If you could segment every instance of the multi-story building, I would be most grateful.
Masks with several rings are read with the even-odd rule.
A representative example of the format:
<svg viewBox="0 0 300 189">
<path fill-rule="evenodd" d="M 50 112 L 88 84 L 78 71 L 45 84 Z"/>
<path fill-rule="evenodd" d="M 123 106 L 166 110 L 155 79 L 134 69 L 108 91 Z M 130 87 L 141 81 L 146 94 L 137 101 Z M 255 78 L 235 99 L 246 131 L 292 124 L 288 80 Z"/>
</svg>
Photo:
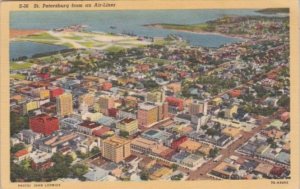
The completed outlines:
<svg viewBox="0 0 300 189">
<path fill-rule="evenodd" d="M 202 115 L 207 115 L 208 102 L 206 101 L 193 100 L 189 106 L 189 113 L 192 115 L 196 115 L 200 113 L 204 114 Z"/>
<path fill-rule="evenodd" d="M 34 141 L 40 139 L 42 136 L 42 134 L 33 132 L 32 130 L 21 130 L 23 131 L 19 131 L 21 132 L 17 134 L 17 138 L 21 141 L 27 144 L 33 144 Z"/>
<path fill-rule="evenodd" d="M 58 118 L 49 116 L 50 115 L 45 114 L 41 114 L 30 118 L 29 121 L 29 125 L 31 130 L 37 133 L 40 133 L 45 135 L 49 135 L 53 133 L 55 131 L 59 129 L 59 122 Z"/>
<path fill-rule="evenodd" d="M 149 102 L 155 103 L 158 102 L 163 102 L 165 100 L 165 96 L 164 92 L 160 91 L 155 91 L 153 92 L 149 92 L 148 91 L 146 100 Z"/>
<path fill-rule="evenodd" d="M 40 104 L 39 101 L 29 101 L 31 102 L 24 103 L 23 106 L 23 113 L 26 114 L 30 111 L 36 110 L 36 109 L 40 108 Z"/>
<path fill-rule="evenodd" d="M 125 139 L 120 137 L 114 136 L 104 140 L 102 144 L 102 156 L 114 162 L 118 163 L 131 155 L 131 153 L 130 140 Z"/>
<path fill-rule="evenodd" d="M 114 98 L 109 96 L 101 96 L 99 99 L 98 104 L 99 102 L 99 106 L 100 112 L 104 114 L 104 115 L 108 115 L 108 110 L 112 108 L 114 108 L 115 104 L 114 102 Z"/>
<path fill-rule="evenodd" d="M 139 103 L 138 116 L 138 125 L 141 127 L 148 127 L 152 125 L 154 123 L 158 121 L 158 107 L 152 104 L 148 103 L 141 103 L 140 105 Z"/>
<path fill-rule="evenodd" d="M 137 118 L 138 116 L 138 125 L 141 127 L 149 127 L 153 124 L 168 117 L 169 116 L 168 109 L 168 104 L 167 102 L 155 103 L 151 103 L 148 102 L 144 103 L 140 103 L 138 109 Z"/>
<path fill-rule="evenodd" d="M 73 103 L 72 94 L 70 93 L 65 93 L 57 97 L 56 104 L 57 102 L 57 111 L 58 115 L 63 116 L 61 117 L 72 114 L 73 112 Z"/>
<path fill-rule="evenodd" d="M 33 96 L 37 97 L 41 99 L 46 99 L 50 97 L 50 91 L 46 89 L 42 88 L 38 88 L 33 90 L 32 91 Z"/>
<path fill-rule="evenodd" d="M 88 94 L 84 94 L 79 97 L 79 99 L 78 99 L 80 104 L 84 103 L 86 105 L 89 107 L 93 105 L 94 105 L 94 94 L 90 93 L 86 93 Z"/>
<path fill-rule="evenodd" d="M 162 102 L 164 103 L 156 103 L 156 104 L 158 108 L 158 120 L 162 120 L 168 117 L 169 117 L 168 104 L 167 102 Z"/>
<path fill-rule="evenodd" d="M 122 108 L 121 110 L 120 108 L 117 114 L 117 118 L 121 119 L 128 118 L 137 119 L 137 109 L 135 108 Z"/>
<path fill-rule="evenodd" d="M 117 128 L 121 130 L 122 131 L 128 132 L 129 135 L 131 135 L 137 132 L 138 130 L 138 123 L 136 119 L 128 118 L 126 118 L 117 123 Z"/>
</svg>

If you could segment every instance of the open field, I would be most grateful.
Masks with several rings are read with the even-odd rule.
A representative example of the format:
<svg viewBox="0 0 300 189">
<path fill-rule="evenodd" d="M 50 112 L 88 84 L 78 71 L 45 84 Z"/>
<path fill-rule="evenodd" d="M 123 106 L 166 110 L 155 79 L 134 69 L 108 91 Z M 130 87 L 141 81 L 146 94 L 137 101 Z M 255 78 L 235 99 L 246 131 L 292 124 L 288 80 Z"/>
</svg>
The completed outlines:
<svg viewBox="0 0 300 189">
<path fill-rule="evenodd" d="M 101 50 L 106 50 L 112 52 L 119 51 L 120 49 L 124 49 L 129 48 L 138 47 L 151 44 L 151 42 L 144 40 L 139 40 L 138 37 L 122 35 L 114 35 L 105 33 L 97 32 L 63 32 L 45 31 L 47 32 L 33 33 L 24 33 L 24 35 L 13 35 L 16 37 L 11 39 L 14 41 L 27 41 L 39 43 L 43 43 L 55 45 L 62 45 L 66 46 L 70 48 L 89 48 Z"/>
<path fill-rule="evenodd" d="M 12 62 L 14 63 L 10 63 L 10 70 L 18 70 L 31 68 L 30 67 L 34 64 L 30 63 L 20 63 Z"/>
<path fill-rule="evenodd" d="M 165 29 L 180 30 L 184 31 L 199 32 L 208 32 L 216 30 L 214 29 L 216 28 L 212 25 L 205 23 L 189 25 L 170 24 L 165 24 L 164 23 L 160 24 L 153 24 L 147 25 L 145 26 L 151 27 Z"/>
<path fill-rule="evenodd" d="M 24 75 L 20 74 L 12 74 L 11 73 L 10 78 L 15 79 L 24 80 L 26 77 Z"/>
</svg>

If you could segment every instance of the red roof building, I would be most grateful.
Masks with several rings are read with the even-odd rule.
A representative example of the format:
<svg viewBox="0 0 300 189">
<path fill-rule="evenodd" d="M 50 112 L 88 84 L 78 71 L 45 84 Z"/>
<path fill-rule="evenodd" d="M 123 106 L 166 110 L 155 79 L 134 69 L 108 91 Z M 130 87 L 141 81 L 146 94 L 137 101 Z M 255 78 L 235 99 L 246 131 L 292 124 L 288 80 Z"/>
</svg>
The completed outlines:
<svg viewBox="0 0 300 189">
<path fill-rule="evenodd" d="M 25 159 L 29 157 L 29 152 L 25 149 L 21 149 L 23 150 L 20 150 L 14 154 L 14 156 L 16 159 L 16 160 L 20 162 Z"/>
<path fill-rule="evenodd" d="M 171 143 L 171 148 L 175 150 L 178 149 L 179 145 L 188 140 L 189 139 L 185 136 L 181 136 L 181 137 L 175 140 Z"/>
<path fill-rule="evenodd" d="M 40 133 L 45 135 L 49 135 L 53 133 L 55 131 L 59 129 L 59 122 L 58 118 L 49 116 L 50 115 L 45 114 L 42 114 L 32 117 L 29 119 L 29 123 L 30 129 L 34 132 Z"/>
<path fill-rule="evenodd" d="M 285 122 L 290 118 L 289 113 L 290 112 L 285 112 L 280 115 L 280 120 L 284 122 Z"/>
<path fill-rule="evenodd" d="M 112 117 L 116 117 L 117 113 L 118 113 L 118 109 L 116 108 L 111 108 L 109 109 L 108 110 L 108 116 Z"/>
<path fill-rule="evenodd" d="M 49 79 L 50 77 L 50 73 L 37 73 L 37 76 L 43 79 Z"/>
<path fill-rule="evenodd" d="M 45 170 L 53 166 L 54 163 L 49 159 L 44 162 L 39 162 L 37 163 L 33 161 L 31 161 L 31 165 L 32 169 L 39 170 Z"/>
<path fill-rule="evenodd" d="M 50 98 L 55 98 L 60 95 L 64 93 L 64 89 L 57 87 L 53 88 L 49 88 L 50 92 Z"/>
<path fill-rule="evenodd" d="M 112 83 L 108 82 L 104 82 L 102 85 L 102 90 L 108 91 L 109 90 L 112 88 Z"/>
<path fill-rule="evenodd" d="M 25 149 L 23 149 L 18 151 L 13 155 L 17 158 L 24 156 L 28 154 L 28 151 Z"/>
<path fill-rule="evenodd" d="M 239 97 L 241 95 L 241 91 L 239 90 L 231 90 L 229 93 L 230 96 L 233 97 Z"/>
<path fill-rule="evenodd" d="M 286 171 L 284 167 L 282 167 L 274 166 L 271 171 L 270 173 L 273 175 L 277 176 L 278 177 L 279 177 Z"/>
<path fill-rule="evenodd" d="M 104 135 L 111 130 L 110 129 L 109 127 L 102 126 L 104 127 L 101 127 L 101 128 L 94 131 L 91 133 L 95 136 L 100 137 Z"/>
<path fill-rule="evenodd" d="M 168 102 L 169 106 L 173 106 L 177 107 L 179 111 L 182 111 L 184 107 L 184 103 L 183 99 L 178 98 L 174 97 L 166 97 L 166 102 Z"/>
</svg>

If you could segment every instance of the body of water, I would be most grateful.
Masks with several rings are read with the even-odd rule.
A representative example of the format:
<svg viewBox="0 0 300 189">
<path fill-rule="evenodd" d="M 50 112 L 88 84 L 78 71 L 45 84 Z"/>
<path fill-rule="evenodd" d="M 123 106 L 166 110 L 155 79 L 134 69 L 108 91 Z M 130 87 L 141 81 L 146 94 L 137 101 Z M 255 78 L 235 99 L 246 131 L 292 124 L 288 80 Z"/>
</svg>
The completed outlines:
<svg viewBox="0 0 300 189">
<path fill-rule="evenodd" d="M 35 54 L 44 53 L 62 50 L 68 48 L 64 46 L 55 45 L 51 45 L 39 43 L 27 42 L 11 42 L 10 45 L 10 60 L 18 58 L 22 56 L 26 56 L 29 58 L 30 58 Z"/>
<path fill-rule="evenodd" d="M 132 33 L 140 36 L 159 37 L 164 37 L 170 34 L 179 35 L 189 42 L 192 46 L 218 47 L 224 44 L 236 42 L 240 41 L 240 39 L 212 34 L 200 34 L 153 28 L 144 27 L 144 25 L 156 23 L 191 24 L 203 23 L 212 20 L 214 20 L 225 15 L 263 15 L 252 10 L 153 10 L 135 11 L 122 10 L 120 11 L 72 11 L 64 12 L 60 11 L 36 12 L 11 12 L 10 19 L 11 17 L 10 28 L 19 29 L 44 29 L 49 30 L 70 25 L 79 24 L 88 25 L 90 31 L 96 31 L 118 33 Z M 60 50 L 61 46 L 57 46 L 24 42 L 12 42 L 10 48 L 10 59 L 22 56 L 29 56 L 38 53 L 50 51 Z"/>
</svg>

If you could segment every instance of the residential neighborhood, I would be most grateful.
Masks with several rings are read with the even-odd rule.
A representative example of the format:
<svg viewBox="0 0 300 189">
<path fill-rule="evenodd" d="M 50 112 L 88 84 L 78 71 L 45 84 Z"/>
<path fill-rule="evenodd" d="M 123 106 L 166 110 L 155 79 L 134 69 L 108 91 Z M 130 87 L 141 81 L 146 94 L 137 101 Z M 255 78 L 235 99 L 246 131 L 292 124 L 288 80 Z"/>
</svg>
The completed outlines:
<svg viewBox="0 0 300 189">
<path fill-rule="evenodd" d="M 156 24 L 145 28 L 159 27 L 190 32 L 211 32 L 243 39 L 237 42 L 228 43 L 216 48 L 194 46 L 180 36 L 153 37 L 124 34 L 102 34 L 128 39 L 128 41 L 109 41 L 103 49 L 100 45 L 84 43 L 71 34 L 75 32 L 78 37 L 89 38 L 93 33 L 87 31 L 87 26 L 82 24 L 71 25 L 52 29 L 47 35 L 58 36 L 63 35 L 70 40 L 76 40 L 81 47 L 40 54 L 15 60 L 10 63 L 10 126 L 11 182 L 49 181 L 120 181 L 175 180 L 272 179 L 290 179 L 291 148 L 290 121 L 289 17 L 255 16 L 227 16 L 206 22 L 206 27 L 195 25 L 172 25 Z M 45 33 L 22 36 L 22 40 L 30 40 L 45 37 Z"/>
</svg>

